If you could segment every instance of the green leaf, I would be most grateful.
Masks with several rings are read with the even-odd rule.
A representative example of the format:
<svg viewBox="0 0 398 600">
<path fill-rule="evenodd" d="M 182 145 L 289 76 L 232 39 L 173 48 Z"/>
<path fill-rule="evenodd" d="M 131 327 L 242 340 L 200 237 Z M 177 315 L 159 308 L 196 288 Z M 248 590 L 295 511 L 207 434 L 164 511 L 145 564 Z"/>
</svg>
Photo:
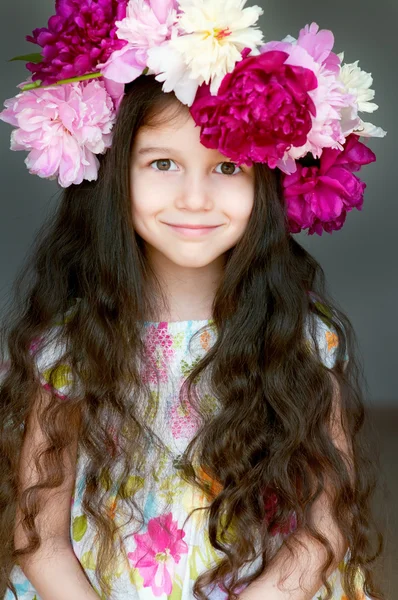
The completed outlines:
<svg viewBox="0 0 398 600">
<path fill-rule="evenodd" d="M 87 519 L 86 515 L 80 515 L 82 516 L 75 517 L 73 521 L 72 530 L 73 541 L 79 542 L 83 537 L 86 532 L 87 528 Z"/>
<path fill-rule="evenodd" d="M 38 63 L 42 62 L 43 58 L 41 54 L 39 53 L 33 53 L 31 54 L 23 55 L 15 57 L 9 60 L 8 62 L 16 61 L 19 60 L 29 62 Z"/>
<path fill-rule="evenodd" d="M 130 497 L 131 496 L 135 495 L 144 485 L 144 478 L 140 476 L 132 475 L 128 477 L 126 484 L 124 488 L 124 494 Z"/>
<path fill-rule="evenodd" d="M 323 314 L 328 317 L 331 318 L 333 317 L 333 313 L 332 312 L 327 305 L 324 304 L 318 301 L 317 301 L 313 303 L 318 309 Z"/>
<path fill-rule="evenodd" d="M 80 559 L 80 561 L 84 569 L 93 570 L 97 567 L 96 566 L 92 551 L 91 550 L 86 552 L 85 552 Z"/>
<path fill-rule="evenodd" d="M 178 585 L 176 581 L 174 581 L 172 591 L 173 592 L 169 595 L 167 597 L 168 600 L 181 600 L 182 596 L 182 588 Z"/>
</svg>

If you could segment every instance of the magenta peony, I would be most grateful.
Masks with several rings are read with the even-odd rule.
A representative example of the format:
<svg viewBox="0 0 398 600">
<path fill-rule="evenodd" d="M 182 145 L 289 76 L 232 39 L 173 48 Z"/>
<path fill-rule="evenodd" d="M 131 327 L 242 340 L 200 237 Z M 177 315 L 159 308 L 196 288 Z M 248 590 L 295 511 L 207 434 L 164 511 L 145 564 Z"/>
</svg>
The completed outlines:
<svg viewBox="0 0 398 600">
<path fill-rule="evenodd" d="M 324 230 L 330 233 L 334 230 L 339 230 L 343 226 L 348 212 L 355 208 L 362 210 L 364 191 L 367 185 L 351 172 L 359 171 L 362 165 L 368 164 L 376 160 L 375 154 L 366 146 L 360 142 L 357 136 L 353 134 L 347 138 L 343 151 L 326 148 L 318 161 L 320 166 L 304 166 L 298 163 L 296 172 L 290 175 L 285 175 L 283 181 L 286 209 L 291 233 L 298 233 L 303 229 L 309 229 L 308 234 L 316 233 L 321 236 Z"/>
<path fill-rule="evenodd" d="M 340 57 L 333 53 L 334 37 L 330 30 L 319 30 L 317 23 L 312 23 L 301 30 L 297 41 L 283 42 L 271 41 L 261 47 L 260 52 L 266 52 L 278 50 L 289 54 L 286 64 L 304 67 L 313 71 L 317 77 L 318 85 L 316 89 L 309 92 L 316 109 L 316 115 L 312 120 L 312 127 L 305 144 L 301 147 L 292 147 L 287 153 L 284 161 L 300 159 L 310 153 L 318 159 L 326 147 L 342 150 L 346 137 L 352 131 L 352 127 L 346 135 L 342 128 L 341 112 L 344 107 L 350 106 L 355 101 L 355 97 L 346 92 L 338 78 L 340 70 Z M 348 123 L 354 128 L 356 121 Z M 277 166 L 284 171 L 282 163 Z"/>
<path fill-rule="evenodd" d="M 225 76 L 216 96 L 211 95 L 208 86 L 202 84 L 190 109 L 193 119 L 201 128 L 201 141 L 205 147 L 217 149 L 231 160 L 239 164 L 246 163 L 249 167 L 254 162 L 266 162 L 271 168 L 275 168 L 278 162 L 291 146 L 301 146 L 305 144 L 312 125 L 311 115 L 315 115 L 315 106 L 308 93 L 317 87 L 317 80 L 313 72 L 306 68 L 286 65 L 287 52 L 273 51 L 258 55 L 248 56 L 249 48 L 242 52 L 243 59 L 237 63 L 234 70 Z"/>
<path fill-rule="evenodd" d="M 42 47 L 43 60 L 39 63 L 27 63 L 27 67 L 33 74 L 33 81 L 39 80 L 46 84 L 52 84 L 61 80 L 83 75 L 95 71 L 98 64 L 105 62 L 114 51 L 123 47 L 127 42 L 117 39 L 115 21 L 125 17 L 127 0 L 57 0 L 56 7 L 56 14 L 49 19 L 47 28 L 39 28 L 34 30 L 32 36 L 27 36 L 27 40 L 37 44 Z"/>
<path fill-rule="evenodd" d="M 62 187 L 80 183 L 85 179 L 91 181 L 97 179 L 99 162 L 95 155 L 104 153 L 111 145 L 111 132 L 115 118 L 114 104 L 106 89 L 103 81 L 94 81 L 73 83 L 55 87 L 40 88 L 24 92 L 5 102 L 6 109 L 0 113 L 0 119 L 16 127 L 11 136 L 11 150 L 28 150 L 29 154 L 25 161 L 30 173 L 35 174 L 43 178 L 57 179 Z"/>
</svg>

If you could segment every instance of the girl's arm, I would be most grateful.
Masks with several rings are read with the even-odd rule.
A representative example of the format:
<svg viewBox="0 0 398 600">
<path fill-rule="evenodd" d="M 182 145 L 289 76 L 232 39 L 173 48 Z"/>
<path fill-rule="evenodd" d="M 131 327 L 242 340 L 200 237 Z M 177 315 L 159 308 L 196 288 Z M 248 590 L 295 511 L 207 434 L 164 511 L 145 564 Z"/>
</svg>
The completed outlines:
<svg viewBox="0 0 398 600">
<path fill-rule="evenodd" d="M 74 552 L 70 540 L 71 501 L 75 482 L 79 424 L 79 417 L 67 424 L 74 433 L 73 441 L 63 454 L 66 476 L 64 482 L 60 487 L 40 492 L 45 503 L 35 520 L 36 526 L 41 538 L 41 545 L 33 555 L 19 557 L 18 564 L 43 600 L 98 600 L 98 596 L 86 576 Z M 38 478 L 33 458 L 36 454 L 39 447 L 46 447 L 46 439 L 39 423 L 38 416 L 51 399 L 50 394 L 43 389 L 40 394 L 29 416 L 20 458 L 19 479 L 19 488 L 20 492 L 36 483 Z M 27 537 L 21 523 L 21 513 L 18 505 L 16 515 L 16 521 L 14 538 L 15 548 L 20 549 L 27 545 Z"/>
<path fill-rule="evenodd" d="M 287 547 L 283 545 L 276 554 L 265 573 L 261 575 L 239 595 L 239 600 L 305 600 L 311 600 L 323 585 L 320 575 L 322 566 L 326 558 L 326 551 L 323 545 L 308 534 L 299 528 L 289 536 L 289 540 L 294 543 L 295 554 L 293 559 Z M 312 507 L 313 523 L 328 540 L 334 551 L 336 558 L 327 573 L 327 577 L 337 568 L 339 563 L 343 560 L 347 550 L 347 545 L 332 515 L 330 496 L 325 491 L 319 497 Z M 346 436 L 341 424 L 341 408 L 338 384 L 331 375 L 334 388 L 334 407 L 331 426 L 331 433 L 334 444 L 340 450 L 350 459 L 352 455 L 351 445 Z M 351 465 L 347 465 L 351 474 L 352 470 Z"/>
<path fill-rule="evenodd" d="M 71 544 L 62 539 L 57 540 L 53 540 L 51 545 L 45 544 L 34 554 L 33 558 L 28 564 L 23 563 L 23 571 L 36 590 L 42 600 L 99 600 L 99 597 L 86 577 L 82 568 L 73 551 Z"/>
</svg>

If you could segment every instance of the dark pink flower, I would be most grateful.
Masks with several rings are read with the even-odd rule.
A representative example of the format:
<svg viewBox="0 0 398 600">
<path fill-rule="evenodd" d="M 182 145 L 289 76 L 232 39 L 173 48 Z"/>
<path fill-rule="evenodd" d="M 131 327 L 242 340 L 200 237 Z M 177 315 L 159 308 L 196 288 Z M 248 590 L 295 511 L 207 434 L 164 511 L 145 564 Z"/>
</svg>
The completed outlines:
<svg viewBox="0 0 398 600">
<path fill-rule="evenodd" d="M 56 14 L 49 19 L 47 28 L 38 28 L 34 30 L 32 36 L 27 36 L 27 40 L 42 47 L 43 60 L 39 63 L 27 63 L 27 67 L 33 74 L 33 81 L 40 80 L 45 84 L 51 84 L 60 80 L 83 75 L 95 71 L 98 64 L 106 62 L 112 52 L 123 47 L 128 42 L 117 39 L 115 21 L 125 18 L 127 0 L 56 0 Z"/>
<path fill-rule="evenodd" d="M 316 233 L 321 236 L 324 230 L 330 233 L 334 230 L 340 230 L 344 223 L 347 213 L 354 208 L 361 210 L 363 203 L 363 197 L 366 184 L 354 175 L 353 171 L 359 171 L 362 165 L 368 164 L 376 160 L 376 156 L 368 147 L 361 143 L 356 135 L 352 134 L 347 139 L 343 151 L 326 148 L 314 166 L 305 166 L 297 162 L 297 170 L 294 174 L 284 176 L 283 182 L 287 214 L 291 233 L 297 233 L 304 229 L 309 229 L 308 234 Z"/>
<path fill-rule="evenodd" d="M 288 57 L 288 53 L 280 51 L 270 51 L 259 55 L 247 56 L 249 49 L 245 49 L 242 54 L 243 59 L 237 63 L 233 71 L 225 76 L 216 96 L 211 96 L 208 85 L 203 85 L 199 88 L 194 102 L 190 109 L 194 120 L 201 128 L 201 143 L 207 147 L 216 149 L 238 164 L 246 163 L 249 167 L 254 162 L 266 162 L 272 169 L 277 166 L 278 161 L 291 146 L 301 146 L 305 144 L 312 125 L 311 114 L 315 116 L 315 106 L 308 93 L 317 87 L 317 78 L 311 69 L 284 64 Z"/>
</svg>

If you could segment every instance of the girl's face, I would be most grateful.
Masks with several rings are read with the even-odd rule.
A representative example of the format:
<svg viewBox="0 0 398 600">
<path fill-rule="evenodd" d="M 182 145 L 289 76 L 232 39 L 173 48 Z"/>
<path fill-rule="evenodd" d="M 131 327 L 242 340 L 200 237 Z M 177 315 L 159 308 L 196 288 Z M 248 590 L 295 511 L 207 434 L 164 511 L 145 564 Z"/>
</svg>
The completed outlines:
<svg viewBox="0 0 398 600">
<path fill-rule="evenodd" d="M 204 267 L 220 257 L 237 243 L 245 231 L 253 205 L 254 195 L 254 168 L 245 166 L 239 167 L 218 151 L 204 147 L 200 141 L 200 131 L 187 110 L 169 123 L 155 128 L 141 127 L 134 141 L 130 174 L 133 220 L 135 229 L 145 242 L 150 255 L 183 267 Z M 184 230 L 173 226 L 203 226 L 207 230 Z"/>
</svg>

